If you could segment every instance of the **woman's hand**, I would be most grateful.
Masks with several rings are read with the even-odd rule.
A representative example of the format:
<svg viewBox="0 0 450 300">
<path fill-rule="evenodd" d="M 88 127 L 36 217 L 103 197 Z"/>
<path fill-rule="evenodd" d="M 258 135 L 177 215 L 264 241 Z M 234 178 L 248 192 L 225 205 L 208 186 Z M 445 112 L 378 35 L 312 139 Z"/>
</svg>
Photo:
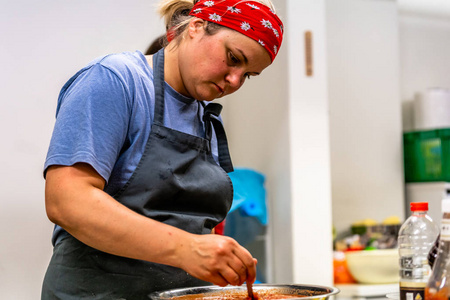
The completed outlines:
<svg viewBox="0 0 450 300">
<path fill-rule="evenodd" d="M 237 243 L 234 239 L 224 236 L 211 234 L 209 235 L 193 235 L 187 245 L 183 245 L 179 249 L 178 257 L 180 258 L 180 267 L 192 275 L 202 280 L 207 281 L 220 286 L 233 285 L 241 285 L 246 281 L 252 283 L 256 280 L 256 261 L 246 249 Z"/>
</svg>

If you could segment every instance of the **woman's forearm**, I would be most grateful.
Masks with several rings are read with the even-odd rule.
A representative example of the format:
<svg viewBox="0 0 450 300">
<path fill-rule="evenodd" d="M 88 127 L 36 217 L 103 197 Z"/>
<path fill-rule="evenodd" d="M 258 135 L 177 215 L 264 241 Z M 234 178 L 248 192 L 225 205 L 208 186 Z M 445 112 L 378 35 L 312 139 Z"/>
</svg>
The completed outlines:
<svg viewBox="0 0 450 300">
<path fill-rule="evenodd" d="M 46 179 L 46 207 L 48 216 L 51 221 L 61 226 L 77 239 L 90 246 L 102 251 L 121 256 L 166 264 L 179 267 L 179 256 L 176 252 L 180 250 L 188 240 L 190 234 L 174 227 L 152 220 L 134 212 L 115 200 L 109 195 L 103 191 L 104 181 L 90 165 L 78 164 L 70 167 L 57 166 L 48 168 Z"/>
</svg>

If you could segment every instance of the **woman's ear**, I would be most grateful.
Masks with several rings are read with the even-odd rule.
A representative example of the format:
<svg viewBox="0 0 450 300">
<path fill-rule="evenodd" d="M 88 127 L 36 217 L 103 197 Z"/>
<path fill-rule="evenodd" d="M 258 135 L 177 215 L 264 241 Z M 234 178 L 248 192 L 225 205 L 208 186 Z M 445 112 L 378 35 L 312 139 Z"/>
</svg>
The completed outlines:
<svg viewBox="0 0 450 300">
<path fill-rule="evenodd" d="M 193 38 L 196 35 L 200 33 L 203 33 L 204 29 L 204 27 L 206 24 L 206 23 L 203 19 L 197 18 L 193 18 L 189 23 L 188 27 L 188 31 L 189 37 Z"/>
</svg>

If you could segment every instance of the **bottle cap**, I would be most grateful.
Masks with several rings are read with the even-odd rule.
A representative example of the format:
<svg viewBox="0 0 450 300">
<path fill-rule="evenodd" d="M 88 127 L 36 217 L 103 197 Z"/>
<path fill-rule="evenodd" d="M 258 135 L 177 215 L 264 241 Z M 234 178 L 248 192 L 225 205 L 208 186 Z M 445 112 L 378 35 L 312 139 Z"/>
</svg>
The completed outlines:
<svg viewBox="0 0 450 300">
<path fill-rule="evenodd" d="M 442 210 L 443 214 L 445 212 L 450 213 L 450 198 L 444 198 L 442 201 Z"/>
<path fill-rule="evenodd" d="M 410 210 L 413 211 L 428 211 L 428 202 L 411 202 L 410 205 Z"/>
</svg>

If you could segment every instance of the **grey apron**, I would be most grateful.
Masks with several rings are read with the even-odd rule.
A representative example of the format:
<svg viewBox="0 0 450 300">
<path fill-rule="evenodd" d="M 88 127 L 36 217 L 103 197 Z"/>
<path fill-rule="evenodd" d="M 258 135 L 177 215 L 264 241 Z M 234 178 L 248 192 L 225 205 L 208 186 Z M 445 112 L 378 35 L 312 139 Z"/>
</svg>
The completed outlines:
<svg viewBox="0 0 450 300">
<path fill-rule="evenodd" d="M 126 184 L 114 197 L 129 208 L 145 216 L 182 229 L 195 234 L 207 234 L 224 219 L 231 206 L 233 193 L 231 181 L 226 173 L 233 170 L 223 127 L 218 118 L 221 108 L 219 104 L 211 103 L 204 108 L 204 116 L 206 139 L 174 130 L 163 126 L 164 106 L 164 48 L 153 57 L 155 94 L 155 115 L 151 131 L 142 157 L 131 178 Z M 69 235 L 56 245 L 43 284 L 42 299 L 146 299 L 151 292 L 181 287 L 188 287 L 211 284 L 195 278 L 180 269 L 165 265 L 121 257 L 102 252 L 86 245 Z M 212 157 L 211 148 L 212 126 L 218 139 L 219 157 L 219 166 Z"/>
</svg>

